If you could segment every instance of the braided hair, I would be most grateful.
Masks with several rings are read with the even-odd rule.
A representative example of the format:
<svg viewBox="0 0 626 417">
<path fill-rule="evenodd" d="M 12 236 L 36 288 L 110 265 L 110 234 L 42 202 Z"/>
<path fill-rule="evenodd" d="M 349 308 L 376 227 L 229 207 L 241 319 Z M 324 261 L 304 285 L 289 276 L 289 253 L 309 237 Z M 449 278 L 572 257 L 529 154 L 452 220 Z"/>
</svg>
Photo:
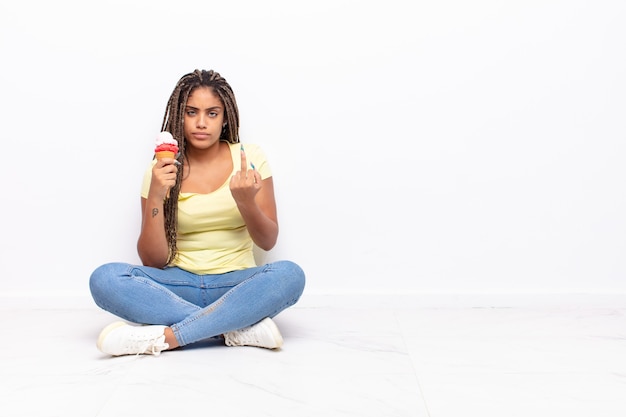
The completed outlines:
<svg viewBox="0 0 626 417">
<path fill-rule="evenodd" d="M 177 219 L 178 197 L 181 187 L 183 168 L 186 161 L 186 141 L 183 128 L 185 110 L 189 96 L 196 89 L 200 87 L 209 87 L 220 99 L 224 107 L 224 120 L 226 124 L 222 130 L 219 140 L 231 143 L 239 143 L 239 112 L 233 90 L 226 80 L 218 73 L 212 70 L 196 70 L 181 77 L 170 97 L 167 104 L 162 124 L 161 131 L 169 131 L 178 143 L 180 153 L 177 157 L 180 163 L 175 184 L 170 190 L 170 196 L 164 202 L 165 232 L 169 247 L 168 265 L 177 255 Z"/>
</svg>

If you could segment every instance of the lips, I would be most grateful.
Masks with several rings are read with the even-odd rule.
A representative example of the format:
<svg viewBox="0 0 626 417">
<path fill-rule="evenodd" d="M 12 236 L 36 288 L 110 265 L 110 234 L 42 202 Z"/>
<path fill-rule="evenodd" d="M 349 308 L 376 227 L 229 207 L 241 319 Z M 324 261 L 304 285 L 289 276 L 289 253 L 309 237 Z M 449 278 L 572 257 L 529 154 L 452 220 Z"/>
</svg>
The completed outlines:
<svg viewBox="0 0 626 417">
<path fill-rule="evenodd" d="M 196 132 L 192 133 L 192 135 L 194 138 L 201 139 L 208 139 L 210 136 L 210 134 L 206 133 L 199 132 Z"/>
</svg>

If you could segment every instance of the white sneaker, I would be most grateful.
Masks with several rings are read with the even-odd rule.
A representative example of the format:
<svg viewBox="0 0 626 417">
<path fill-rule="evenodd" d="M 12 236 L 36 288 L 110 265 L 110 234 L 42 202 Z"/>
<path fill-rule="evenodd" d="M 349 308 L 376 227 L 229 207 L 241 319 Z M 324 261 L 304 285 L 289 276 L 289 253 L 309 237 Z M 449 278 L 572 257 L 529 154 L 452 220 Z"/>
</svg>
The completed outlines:
<svg viewBox="0 0 626 417">
<path fill-rule="evenodd" d="M 251 326 L 234 331 L 228 332 L 224 334 L 225 342 L 227 346 L 252 346 L 261 347 L 269 349 L 276 349 L 281 347 L 283 343 L 283 339 L 275 323 L 268 317 Z"/>
<path fill-rule="evenodd" d="M 166 326 L 160 325 L 132 326 L 122 321 L 118 321 L 109 325 L 103 329 L 99 336 L 97 343 L 98 349 L 103 352 L 114 356 L 147 354 L 158 355 L 170 346 L 165 341 L 164 330 Z"/>
</svg>

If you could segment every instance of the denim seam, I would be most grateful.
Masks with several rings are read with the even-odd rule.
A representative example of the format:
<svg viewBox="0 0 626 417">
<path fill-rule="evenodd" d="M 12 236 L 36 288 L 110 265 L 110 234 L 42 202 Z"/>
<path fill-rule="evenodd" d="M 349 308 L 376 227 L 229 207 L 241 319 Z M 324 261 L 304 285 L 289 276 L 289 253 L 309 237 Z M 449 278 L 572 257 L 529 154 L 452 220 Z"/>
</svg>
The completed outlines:
<svg viewBox="0 0 626 417">
<path fill-rule="evenodd" d="M 236 285 L 230 290 L 211 305 L 204 308 L 200 314 L 191 319 L 187 319 L 180 323 L 174 324 L 171 328 L 175 334 L 176 338 L 181 346 L 188 344 L 181 336 L 180 331 L 180 325 L 186 325 L 192 323 L 201 318 L 205 317 L 211 313 L 217 308 L 223 304 L 226 300 L 232 296 L 234 288 L 239 288 L 244 285 L 250 282 L 254 278 L 258 275 L 259 271 L 254 274 L 245 280 Z"/>
</svg>

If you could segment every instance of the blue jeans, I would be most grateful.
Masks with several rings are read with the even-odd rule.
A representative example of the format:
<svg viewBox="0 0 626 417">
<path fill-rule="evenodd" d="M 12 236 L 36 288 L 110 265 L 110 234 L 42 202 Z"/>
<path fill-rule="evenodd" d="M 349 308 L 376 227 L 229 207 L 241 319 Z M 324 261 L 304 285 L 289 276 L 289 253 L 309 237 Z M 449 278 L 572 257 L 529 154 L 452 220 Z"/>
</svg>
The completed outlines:
<svg viewBox="0 0 626 417">
<path fill-rule="evenodd" d="M 93 299 L 99 307 L 126 320 L 137 323 L 165 325 L 171 327 L 178 342 L 182 346 L 213 337 L 254 324 L 266 317 L 272 317 L 296 303 L 304 290 L 305 274 L 299 266 L 289 261 L 278 261 L 261 266 L 221 274 L 199 275 L 174 267 L 164 269 L 120 263 L 108 263 L 97 268 L 91 275 L 89 284 Z"/>
</svg>

